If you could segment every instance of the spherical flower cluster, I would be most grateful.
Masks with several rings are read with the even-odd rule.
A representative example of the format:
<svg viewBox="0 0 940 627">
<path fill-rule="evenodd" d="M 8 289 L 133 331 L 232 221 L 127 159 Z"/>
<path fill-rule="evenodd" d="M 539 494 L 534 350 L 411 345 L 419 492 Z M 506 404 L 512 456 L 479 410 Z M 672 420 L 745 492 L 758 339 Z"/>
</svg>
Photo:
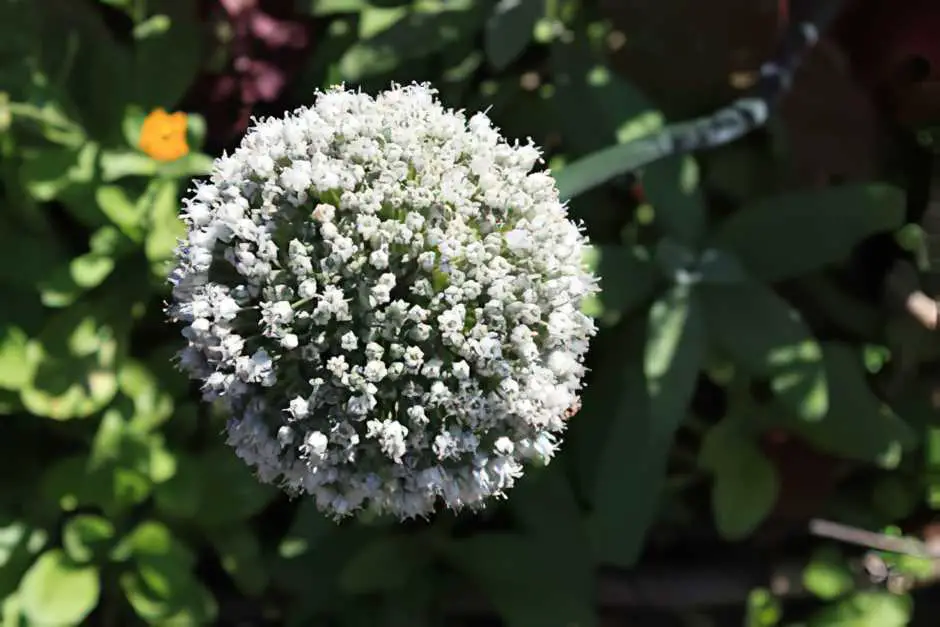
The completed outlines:
<svg viewBox="0 0 940 627">
<path fill-rule="evenodd" d="M 222 400 L 232 416 L 227 428 L 228 442 L 263 482 L 278 483 L 291 494 L 311 494 L 321 511 L 338 518 L 362 509 L 403 518 L 429 515 L 439 502 L 453 509 L 482 506 L 492 496 L 503 496 L 531 461 L 547 463 L 557 447 L 569 410 L 577 405 L 584 355 L 596 326 L 580 309 L 581 301 L 597 290 L 597 281 L 581 264 L 586 237 L 568 218 L 550 174 L 531 171 L 541 155 L 533 145 L 508 144 L 482 112 L 470 117 L 442 107 L 429 85 L 395 86 L 374 98 L 338 87 L 318 94 L 314 105 L 279 118 L 257 121 L 234 153 L 217 159 L 209 181 L 197 184 L 183 206 L 187 235 L 178 250 L 169 315 L 184 324 L 180 367 L 202 383 L 206 400 Z"/>
</svg>

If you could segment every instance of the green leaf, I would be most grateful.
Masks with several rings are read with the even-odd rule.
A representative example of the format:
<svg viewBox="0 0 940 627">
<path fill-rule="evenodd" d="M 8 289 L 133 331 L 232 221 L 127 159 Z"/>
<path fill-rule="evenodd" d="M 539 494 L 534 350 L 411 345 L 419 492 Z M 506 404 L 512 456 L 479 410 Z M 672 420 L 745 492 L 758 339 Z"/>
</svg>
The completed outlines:
<svg viewBox="0 0 940 627">
<path fill-rule="evenodd" d="M 646 534 L 658 511 L 675 424 L 652 420 L 650 408 L 651 401 L 643 370 L 646 330 L 642 325 L 633 325 L 629 330 L 610 335 L 601 346 L 610 350 L 597 372 L 597 379 L 586 389 L 582 410 L 573 422 L 570 435 L 581 458 L 580 479 L 592 506 L 588 526 L 597 562 L 628 568 L 634 565 L 644 545 Z"/>
<path fill-rule="evenodd" d="M 67 512 L 71 511 L 82 505 L 101 505 L 111 502 L 111 486 L 105 473 L 88 471 L 86 454 L 77 454 L 72 456 L 61 458 L 46 469 L 41 479 L 39 492 L 43 504 L 52 509 L 51 515 L 59 515 L 60 509 Z"/>
<path fill-rule="evenodd" d="M 557 560 L 552 546 L 527 536 L 509 533 L 486 533 L 451 542 L 447 549 L 447 554 L 454 567 L 465 574 L 482 590 L 508 627 L 544 627 L 548 625 L 576 625 L 588 627 L 597 625 L 597 615 L 595 607 L 595 584 L 593 570 L 574 567 Z"/>
<path fill-rule="evenodd" d="M 248 518 L 257 513 L 278 494 L 274 487 L 259 482 L 250 469 L 229 449 L 221 446 L 205 452 L 197 457 L 182 455 L 178 456 L 176 472 L 171 478 L 155 487 L 157 504 L 164 513 L 180 518 L 188 518 L 205 528 L 222 527 Z"/>
<path fill-rule="evenodd" d="M 132 559 L 134 568 L 122 574 L 119 581 L 128 601 L 139 616 L 147 622 L 165 624 L 213 624 L 217 611 L 217 605 L 212 595 L 195 576 L 192 570 L 194 559 L 192 554 L 172 533 L 165 525 L 152 521 L 144 521 L 130 534 L 114 552 L 114 559 Z"/>
<path fill-rule="evenodd" d="M 750 277 L 738 259 L 729 253 L 715 249 L 707 249 L 700 256 L 698 263 L 698 270 L 704 283 L 723 284 L 738 284 L 747 282 Z"/>
<path fill-rule="evenodd" d="M 148 216 L 144 249 L 154 273 L 162 278 L 166 276 L 168 269 L 168 262 L 172 259 L 178 241 L 185 233 L 185 228 L 179 217 L 178 182 L 171 179 L 154 179 L 137 203 L 138 214 Z"/>
<path fill-rule="evenodd" d="M 607 147 L 596 151 L 566 165 L 561 170 L 554 174 L 561 199 L 565 200 L 574 198 L 619 176 L 636 170 L 666 155 L 658 143 L 647 141 L 637 141 Z"/>
<path fill-rule="evenodd" d="M 338 61 L 339 79 L 355 82 L 393 70 L 408 61 L 429 56 L 466 39 L 478 32 L 486 17 L 487 4 L 468 0 L 456 0 L 449 2 L 437 2 L 411 7 L 397 7 L 389 9 L 371 7 L 360 13 L 359 40 L 347 49 Z"/>
<path fill-rule="evenodd" d="M 719 533 L 727 540 L 740 540 L 751 534 L 773 509 L 779 490 L 779 480 L 775 467 L 763 454 L 751 438 L 739 428 L 737 422 L 725 419 L 710 430 L 704 439 L 700 456 L 700 464 L 713 475 L 713 483 L 711 495 L 714 520 Z"/>
<path fill-rule="evenodd" d="M 647 323 L 648 337 L 644 360 L 644 369 L 650 401 L 651 420 L 666 431 L 673 432 L 686 416 L 688 403 L 695 388 L 700 368 L 704 360 L 706 344 L 705 321 L 697 296 L 689 286 L 677 284 L 652 305 Z"/>
<path fill-rule="evenodd" d="M 195 78 L 200 68 L 201 45 L 205 38 L 197 20 L 196 5 L 186 0 L 162 0 L 156 8 L 163 13 L 159 17 L 166 18 L 167 27 L 148 31 L 145 36 L 137 36 L 134 47 L 134 101 L 146 109 L 157 107 L 171 109 L 176 105 Z"/>
<path fill-rule="evenodd" d="M 531 538 L 553 547 L 558 567 L 580 572 L 591 572 L 595 567 L 585 518 L 566 473 L 563 462 L 559 461 L 547 467 L 529 471 L 514 488 L 509 505 L 515 517 Z"/>
<path fill-rule="evenodd" d="M 167 179 L 184 179 L 188 178 L 208 175 L 211 171 L 214 160 L 209 156 L 201 153 L 191 152 L 190 153 L 174 161 L 159 163 L 157 167 L 157 176 Z"/>
<path fill-rule="evenodd" d="M 69 558 L 77 563 L 87 563 L 106 553 L 107 548 L 114 536 L 115 530 L 113 523 L 107 519 L 97 515 L 89 514 L 79 514 L 68 519 L 63 528 L 62 543 Z"/>
<path fill-rule="evenodd" d="M 50 307 L 61 308 L 72 304 L 84 293 L 100 285 L 112 274 L 117 261 L 133 250 L 132 242 L 122 235 L 118 229 L 109 225 L 99 229 L 90 237 L 90 252 L 72 258 L 70 262 L 61 266 L 39 285 L 43 305 Z"/>
<path fill-rule="evenodd" d="M 662 232 L 687 245 L 698 245 L 706 232 L 706 208 L 704 198 L 699 188 L 699 173 L 697 164 L 693 158 L 685 156 L 675 156 L 651 163 L 642 169 L 640 179 L 645 197 L 654 206 L 656 224 Z"/>
<path fill-rule="evenodd" d="M 583 306 L 586 313 L 609 324 L 616 323 L 623 315 L 631 312 L 652 297 L 656 284 L 656 275 L 655 268 L 642 249 L 613 245 L 588 247 L 585 252 L 585 263 L 600 279 L 601 293 L 586 300 Z"/>
<path fill-rule="evenodd" d="M 386 592 L 405 587 L 430 564 L 431 558 L 427 545 L 423 544 L 418 537 L 400 534 L 394 534 L 379 537 L 361 548 L 349 561 L 340 574 L 339 582 L 340 588 L 344 593 L 353 595 Z"/>
<path fill-rule="evenodd" d="M 845 599 L 825 607 L 813 614 L 806 627 L 906 627 L 910 622 L 913 612 L 912 599 L 906 595 L 898 595 L 885 591 L 858 592 Z"/>
<path fill-rule="evenodd" d="M 0 388 L 17 391 L 29 383 L 30 377 L 30 372 L 22 366 L 26 360 L 28 341 L 28 336 L 21 328 L 10 325 L 1 325 L 0 330 Z"/>
<path fill-rule="evenodd" d="M 0 599 L 14 594 L 20 583 L 22 577 L 33 563 L 36 555 L 45 548 L 47 541 L 47 532 L 24 521 L 5 518 L 0 525 Z"/>
<path fill-rule="evenodd" d="M 106 183 L 110 183 L 126 177 L 136 176 L 141 177 L 150 177 L 156 175 L 160 168 L 161 164 L 150 157 L 135 150 L 107 150 L 102 152 L 100 159 L 101 179 Z M 112 202 L 116 205 L 113 210 L 122 213 L 127 212 L 117 203 L 121 201 L 108 199 L 108 202 Z M 112 220 L 121 227 L 113 215 L 108 215 Z M 108 185 L 108 188 L 117 187 Z M 103 204 L 100 199 L 98 204 Z"/>
<path fill-rule="evenodd" d="M 545 13 L 545 0 L 500 0 L 494 7 L 486 23 L 484 34 L 484 50 L 491 65 L 497 70 L 503 70 L 519 57 L 532 39 L 536 23 Z"/>
<path fill-rule="evenodd" d="M 190 568 L 195 562 L 195 557 L 186 545 L 181 542 L 167 525 L 161 522 L 150 520 L 145 520 L 137 525 L 131 532 L 122 538 L 120 543 L 112 551 L 112 560 L 123 561 L 130 559 L 136 559 L 145 561 L 167 559 L 180 563 L 183 567 Z"/>
<path fill-rule="evenodd" d="M 68 307 L 52 319 L 36 339 L 30 341 L 27 350 L 27 359 L 23 366 L 30 374 L 29 383 L 21 389 L 21 402 L 31 413 L 59 420 L 86 417 L 102 409 L 115 396 L 117 389 L 116 365 L 121 354 L 121 338 L 118 329 L 88 305 Z"/>
<path fill-rule="evenodd" d="M 749 376 L 768 379 L 775 394 L 805 420 L 820 420 L 825 414 L 830 403 L 821 348 L 796 310 L 769 288 L 754 281 L 737 285 L 704 284 L 700 289 L 710 336 L 721 350 L 730 356 Z"/>
<path fill-rule="evenodd" d="M 846 594 L 855 588 L 855 578 L 845 558 L 840 551 L 831 547 L 824 547 L 815 551 L 811 560 L 804 569 L 802 576 L 803 585 L 813 594 L 823 600 L 833 600 Z"/>
<path fill-rule="evenodd" d="M 577 153 L 591 153 L 553 172 L 562 199 L 571 199 L 620 175 L 636 170 L 665 155 L 659 143 L 634 140 L 662 128 L 664 120 L 661 114 L 637 88 L 609 71 L 604 62 L 604 51 L 593 49 L 585 43 L 587 38 L 575 37 L 570 39 L 556 39 L 551 48 L 556 91 L 554 98 L 563 127 L 565 144 Z"/>
<path fill-rule="evenodd" d="M 69 187 L 86 185 L 92 181 L 95 175 L 99 146 L 91 141 L 79 147 L 63 147 L 47 148 L 36 151 L 23 151 L 22 156 L 23 160 L 19 170 L 20 179 L 33 199 L 42 202 L 47 202 L 60 197 Z"/>
<path fill-rule="evenodd" d="M 828 343 L 823 346 L 824 361 L 828 382 L 830 406 L 823 419 L 811 423 L 799 422 L 791 427 L 819 449 L 847 458 L 867 462 L 875 462 L 885 467 L 893 467 L 897 465 L 903 452 L 910 450 L 918 443 L 909 426 L 875 395 L 868 383 L 861 351 L 847 344 Z"/>
<path fill-rule="evenodd" d="M 158 379 L 156 375 L 138 361 L 129 360 L 124 362 L 118 375 L 119 390 L 126 396 L 132 400 L 134 410 L 128 426 L 137 432 L 144 433 L 154 430 L 166 421 L 173 415 L 174 407 L 173 395 L 163 389 L 167 383 Z"/>
<path fill-rule="evenodd" d="M 95 190 L 95 199 L 101 211 L 122 233 L 135 242 L 141 242 L 143 235 L 142 222 L 145 216 L 139 210 L 133 201 L 129 198 L 125 189 L 117 185 L 102 185 Z"/>
<path fill-rule="evenodd" d="M 45 0 L 43 8 L 43 32 L 39 35 L 43 44 L 42 60 L 49 75 L 59 78 L 67 89 L 69 99 L 79 113 L 82 123 L 92 137 L 107 143 L 119 138 L 119 126 L 130 88 L 134 84 L 129 48 L 118 42 L 94 4 L 64 0 Z"/>
<path fill-rule="evenodd" d="M 734 253 L 753 276 L 763 281 L 777 281 L 802 275 L 845 259 L 856 245 L 871 235 L 899 228 L 905 221 L 905 197 L 902 191 L 883 184 L 852 184 L 816 190 L 786 194 L 757 201 L 742 208 L 720 225 L 713 239 L 713 245 Z"/>
<path fill-rule="evenodd" d="M 39 625 L 79 625 L 97 605 L 100 592 L 100 583 L 97 569 L 91 566 L 78 567 L 72 564 L 61 550 L 51 550 L 42 554 L 30 568 L 23 578 L 19 592 L 19 597 L 24 615 L 32 622 Z"/>
</svg>

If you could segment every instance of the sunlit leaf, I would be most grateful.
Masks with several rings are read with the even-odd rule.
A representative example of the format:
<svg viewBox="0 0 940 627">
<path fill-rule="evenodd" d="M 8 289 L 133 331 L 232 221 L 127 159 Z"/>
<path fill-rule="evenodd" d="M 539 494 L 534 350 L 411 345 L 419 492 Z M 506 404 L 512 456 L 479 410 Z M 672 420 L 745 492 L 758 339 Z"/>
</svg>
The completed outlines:
<svg viewBox="0 0 940 627">
<path fill-rule="evenodd" d="M 78 625 L 97 605 L 100 592 L 100 583 L 97 569 L 92 566 L 77 566 L 71 563 L 62 550 L 51 550 L 42 554 L 25 574 L 21 583 L 19 596 L 23 613 L 37 625 Z"/>
</svg>

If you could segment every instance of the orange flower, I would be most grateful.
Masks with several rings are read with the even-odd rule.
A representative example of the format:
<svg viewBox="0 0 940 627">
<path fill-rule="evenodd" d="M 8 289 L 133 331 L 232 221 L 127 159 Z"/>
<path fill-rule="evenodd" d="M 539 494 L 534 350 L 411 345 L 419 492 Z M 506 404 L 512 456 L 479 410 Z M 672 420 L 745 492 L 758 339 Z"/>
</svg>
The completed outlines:
<svg viewBox="0 0 940 627">
<path fill-rule="evenodd" d="M 169 115 L 163 108 L 156 108 L 145 119 L 142 125 L 138 145 L 140 149 L 152 158 L 158 161 L 173 161 L 189 154 L 189 147 L 186 139 L 187 115 L 181 111 Z"/>
</svg>

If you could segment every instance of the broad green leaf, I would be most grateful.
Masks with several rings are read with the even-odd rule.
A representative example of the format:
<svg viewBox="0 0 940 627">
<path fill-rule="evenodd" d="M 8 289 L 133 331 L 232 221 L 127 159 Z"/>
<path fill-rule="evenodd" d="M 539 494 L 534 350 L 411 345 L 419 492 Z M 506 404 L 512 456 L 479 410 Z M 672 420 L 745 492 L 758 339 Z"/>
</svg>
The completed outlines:
<svg viewBox="0 0 940 627">
<path fill-rule="evenodd" d="M 97 569 L 92 566 L 76 566 L 69 561 L 64 552 L 56 549 L 43 553 L 30 568 L 22 579 L 19 591 L 19 597 L 24 615 L 36 625 L 78 625 L 97 605 L 100 592 L 100 583 Z"/>
<path fill-rule="evenodd" d="M 908 451 L 916 445 L 916 438 L 910 428 L 885 404 L 874 393 L 868 383 L 860 351 L 848 345 L 839 343 L 828 343 L 823 346 L 824 361 L 829 391 L 829 410 L 822 419 L 811 423 L 800 421 L 791 427 L 819 449 L 847 458 L 867 462 L 873 462 L 886 467 L 893 467 L 897 465 L 903 452 Z"/>
<path fill-rule="evenodd" d="M 553 172 L 561 199 L 565 200 L 574 198 L 623 174 L 635 171 L 667 155 L 659 142 L 645 139 L 641 139 L 622 144 L 602 148 L 566 165 L 559 172 Z"/>
<path fill-rule="evenodd" d="M 30 372 L 22 366 L 26 362 L 27 348 L 29 339 L 26 333 L 21 328 L 10 325 L 3 325 L 0 329 L 0 388 L 17 391 L 26 385 L 30 379 Z"/>
<path fill-rule="evenodd" d="M 82 294 L 98 286 L 112 274 L 117 261 L 134 250 L 132 241 L 128 239 L 115 227 L 109 225 L 101 228 L 91 235 L 89 244 L 90 252 L 72 258 L 70 262 L 61 266 L 39 285 L 42 301 L 47 307 L 60 308 L 73 304 Z"/>
<path fill-rule="evenodd" d="M 820 420 L 828 409 L 829 397 L 821 348 L 797 311 L 768 287 L 754 282 L 735 285 L 702 285 L 700 291 L 710 336 L 720 349 L 748 374 L 755 377 L 768 379 L 775 394 L 805 420 Z"/>
<path fill-rule="evenodd" d="M 134 83 L 132 63 L 130 58 L 131 48 L 118 42 L 94 4 L 64 0 L 45 0 L 43 5 L 42 60 L 49 75 L 59 77 L 68 91 L 69 99 L 78 112 L 82 124 L 92 137 L 105 143 L 116 140 L 120 135 L 120 123 L 131 87 Z"/>
<path fill-rule="evenodd" d="M 46 469 L 40 481 L 39 492 L 43 503 L 53 510 L 54 515 L 58 515 L 60 509 L 69 512 L 81 506 L 103 506 L 111 501 L 112 487 L 106 474 L 99 472 L 90 472 L 87 466 L 87 458 L 85 454 L 77 454 L 72 456 L 61 458 Z"/>
<path fill-rule="evenodd" d="M 179 217 L 178 184 L 174 179 L 155 179 L 137 202 L 139 214 L 148 216 L 144 248 L 147 257 L 155 274 L 165 278 L 168 268 L 168 262 L 172 258 L 178 242 L 185 232 L 185 227 Z"/>
<path fill-rule="evenodd" d="M 905 627 L 910 624 L 913 611 L 912 599 L 906 595 L 897 595 L 887 591 L 869 591 L 856 593 L 836 603 L 830 604 L 814 613 L 807 623 L 807 627 Z"/>
<path fill-rule="evenodd" d="M 699 372 L 705 358 L 706 338 L 705 319 L 696 293 L 687 285 L 677 284 L 652 305 L 647 323 L 648 337 L 644 360 L 644 369 L 650 401 L 651 419 L 662 431 L 672 433 L 686 416 L 688 403 L 695 388 Z"/>
<path fill-rule="evenodd" d="M 706 207 L 704 198 L 699 188 L 699 173 L 697 164 L 692 157 L 676 156 L 657 161 L 646 166 L 640 172 L 644 195 L 654 208 L 656 225 L 664 233 L 687 245 L 698 245 L 706 232 Z"/>
<path fill-rule="evenodd" d="M 159 163 L 157 167 L 157 175 L 162 178 L 169 179 L 185 179 L 193 177 L 204 176 L 210 174 L 214 159 L 211 157 L 201 153 L 191 152 L 190 153 L 174 161 Z"/>
<path fill-rule="evenodd" d="M 168 624 L 212 624 L 217 612 L 217 605 L 212 595 L 194 575 L 192 568 L 194 560 L 192 553 L 161 523 L 146 521 L 137 527 L 115 551 L 114 559 L 132 559 L 133 568 L 120 576 L 120 584 L 129 603 L 141 618 L 152 623 Z"/>
<path fill-rule="evenodd" d="M 577 500 L 563 462 L 559 461 L 547 467 L 530 470 L 513 489 L 509 504 L 515 517 L 531 538 L 553 548 L 559 567 L 588 573 L 595 567 L 585 517 Z"/>
<path fill-rule="evenodd" d="M 387 592 L 408 586 L 412 578 L 417 577 L 430 563 L 431 556 L 428 546 L 421 542 L 420 537 L 401 534 L 390 534 L 379 537 L 362 547 L 349 561 L 340 573 L 339 584 L 342 591 L 351 595 Z"/>
<path fill-rule="evenodd" d="M 669 424 L 653 421 L 650 410 L 650 398 L 643 372 L 643 353 L 646 345 L 645 328 L 635 323 L 628 331 L 611 334 L 601 346 L 608 348 L 595 379 L 585 392 L 583 407 L 572 423 L 569 446 L 578 445 L 573 449 L 579 456 L 579 479 L 591 505 L 589 528 L 595 558 L 598 562 L 628 568 L 633 566 L 643 547 L 647 531 L 658 511 L 673 434 Z"/>
<path fill-rule="evenodd" d="M 896 188 L 880 184 L 850 184 L 830 188 L 786 194 L 757 201 L 742 208 L 720 225 L 713 239 L 714 246 L 734 253 L 753 277 L 768 282 L 795 277 L 846 259 L 853 247 L 871 235 L 899 228 L 905 221 L 905 194 Z"/>
<path fill-rule="evenodd" d="M 27 190 L 34 199 L 41 202 L 47 202 L 57 198 L 68 188 L 74 185 L 81 186 L 91 182 L 95 174 L 95 166 L 98 155 L 98 145 L 89 141 L 78 148 L 66 147 L 58 147 L 32 151 L 22 151 L 23 160 L 18 172 Z"/>
<path fill-rule="evenodd" d="M 340 526 L 319 514 L 310 499 L 303 500 L 290 530 L 278 547 L 277 555 L 272 555 L 267 567 L 279 590 L 289 591 L 299 602 L 292 611 L 291 626 L 302 627 L 316 622 L 313 618 L 345 602 L 348 597 L 339 591 L 340 574 L 355 554 L 377 537 L 377 528 L 358 525 L 348 525 Z"/>
<path fill-rule="evenodd" d="M 484 48 L 489 62 L 497 70 L 503 70 L 519 57 L 532 39 L 535 26 L 539 19 L 544 16 L 546 0 L 498 0 L 487 20 L 484 32 Z"/>
<path fill-rule="evenodd" d="M 95 198 L 101 211 L 122 233 L 135 242 L 140 242 L 143 236 L 143 222 L 145 217 L 127 194 L 126 190 L 118 185 L 102 185 L 95 190 Z"/>
<path fill-rule="evenodd" d="M 176 105 L 194 79 L 200 68 L 201 45 L 205 40 L 196 12 L 196 6 L 187 0 L 164 0 L 154 7 L 168 22 L 166 29 L 155 29 L 143 37 L 138 37 L 134 46 L 134 101 L 146 109 L 157 107 L 171 109 Z"/>
<path fill-rule="evenodd" d="M 556 91 L 554 98 L 566 143 L 577 152 L 594 151 L 615 142 L 623 142 L 662 126 L 662 117 L 641 92 L 628 82 L 611 73 L 604 63 L 603 54 L 587 45 L 583 37 L 571 38 L 553 42 L 551 59 Z M 579 162 L 575 162 L 556 173 L 556 181 L 563 198 L 571 198 L 591 186 L 582 188 L 582 174 L 591 176 L 590 172 L 570 172 Z M 628 166 L 621 173 L 636 169 Z M 605 181 L 613 177 L 607 177 L 598 182 Z"/>
<path fill-rule="evenodd" d="M 154 176 L 159 170 L 161 164 L 150 157 L 138 151 L 137 150 L 109 150 L 103 151 L 100 158 L 101 178 L 105 183 L 111 183 L 120 179 L 133 176 L 146 177 Z M 123 208 L 118 207 L 109 207 L 113 212 L 117 209 L 124 213 Z M 113 222 L 121 226 L 113 215 L 109 215 Z M 107 185 L 103 186 L 110 189 L 119 186 Z M 98 204 L 103 204 L 100 199 Z"/>
<path fill-rule="evenodd" d="M 701 280 L 705 283 L 724 284 L 738 284 L 747 282 L 750 277 L 738 259 L 729 253 L 716 249 L 707 249 L 701 253 L 698 263 L 697 269 L 701 276 Z"/>
<path fill-rule="evenodd" d="M 165 514 L 184 519 L 191 519 L 201 526 L 208 528 L 222 527 L 238 521 L 243 521 L 257 513 L 277 495 L 276 489 L 258 481 L 249 468 L 230 450 L 221 446 L 207 451 L 198 456 L 178 455 L 176 473 L 168 480 L 154 487 L 157 505 Z"/>
<path fill-rule="evenodd" d="M 622 315 L 631 312 L 649 299 L 653 294 L 656 284 L 656 271 L 647 256 L 642 249 L 611 245 L 588 247 L 585 252 L 585 263 L 600 279 L 600 293 L 586 300 L 583 306 L 585 313 L 608 323 L 616 323 Z"/>
<path fill-rule="evenodd" d="M 390 9 L 370 8 L 363 11 L 360 17 L 360 38 L 338 59 L 339 78 L 348 81 L 359 81 L 394 69 L 405 62 L 434 54 L 474 35 L 485 20 L 488 4 L 467 0 L 458 1 L 429 3 L 424 6 L 394 8 Z"/>
<path fill-rule="evenodd" d="M 161 515 L 177 519 L 193 519 L 198 520 L 197 515 L 199 511 L 203 491 L 205 490 L 197 459 L 188 455 L 180 455 L 177 460 L 177 466 L 175 475 L 167 481 L 154 486 L 154 492 L 155 504 Z"/>
<path fill-rule="evenodd" d="M 25 521 L 4 518 L 0 528 L 0 598 L 8 597 L 16 592 L 23 575 L 33 563 L 36 555 L 46 547 L 48 537 L 45 530 L 33 526 Z"/>
<path fill-rule="evenodd" d="M 60 420 L 85 417 L 98 411 L 111 401 L 117 390 L 116 366 L 121 355 L 122 337 L 118 328 L 87 305 L 69 307 L 50 320 L 39 336 L 29 343 L 24 368 L 30 372 L 29 383 L 21 389 L 21 400 L 26 408 L 34 414 Z"/>
<path fill-rule="evenodd" d="M 119 390 L 133 402 L 134 412 L 129 422 L 129 426 L 137 432 L 148 432 L 158 427 L 173 415 L 174 401 L 172 394 L 164 390 L 165 382 L 160 380 L 145 366 L 140 362 L 129 360 L 124 362 L 118 375 Z"/>
<path fill-rule="evenodd" d="M 166 524 L 152 520 L 145 520 L 137 525 L 132 531 L 122 538 L 111 554 L 112 559 L 122 561 L 133 559 L 145 561 L 167 559 L 178 562 L 187 568 L 195 564 L 195 558 L 190 549 L 177 538 Z"/>
<path fill-rule="evenodd" d="M 551 538 L 567 538 L 568 542 L 577 542 L 583 532 L 582 513 L 562 464 L 553 464 L 543 468 L 532 470 L 524 476 L 512 490 L 513 497 L 509 504 L 515 516 L 535 537 Z"/>
<path fill-rule="evenodd" d="M 855 577 L 845 556 L 839 551 L 831 547 L 822 547 L 814 552 L 811 560 L 804 569 L 802 576 L 803 585 L 818 598 L 825 600 L 833 600 L 846 594 L 855 588 Z"/>
<path fill-rule="evenodd" d="M 552 546 L 524 535 L 494 532 L 453 541 L 447 548 L 447 555 L 455 568 L 466 575 L 487 597 L 507 627 L 544 627 L 548 625 L 576 625 L 588 627 L 597 625 L 597 615 L 595 607 L 595 585 L 593 569 L 571 567 L 565 562 L 559 562 Z"/>
<path fill-rule="evenodd" d="M 779 481 L 775 467 L 762 453 L 751 438 L 726 427 L 724 423 L 719 423 L 706 437 L 701 454 L 703 463 L 713 475 L 711 499 L 715 524 L 722 537 L 729 540 L 740 540 L 750 535 L 772 510 L 778 495 Z"/>
<path fill-rule="evenodd" d="M 87 563 L 105 554 L 107 548 L 114 536 L 115 530 L 113 523 L 109 520 L 100 516 L 91 514 L 79 514 L 68 519 L 63 527 L 62 536 L 63 548 L 70 559 L 77 563 Z"/>
</svg>

